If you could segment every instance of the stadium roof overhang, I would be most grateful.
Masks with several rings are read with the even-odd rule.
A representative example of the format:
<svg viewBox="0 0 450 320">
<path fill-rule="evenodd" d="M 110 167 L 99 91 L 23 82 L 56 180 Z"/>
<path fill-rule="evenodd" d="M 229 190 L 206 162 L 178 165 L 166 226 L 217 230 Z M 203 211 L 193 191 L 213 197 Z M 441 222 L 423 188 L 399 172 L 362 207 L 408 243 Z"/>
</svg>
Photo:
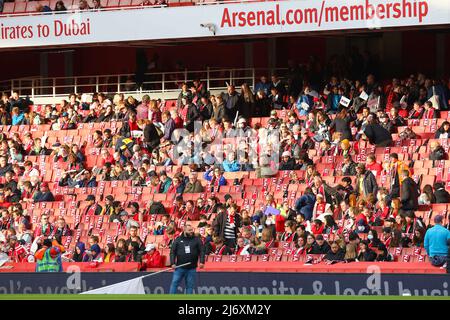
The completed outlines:
<svg viewBox="0 0 450 320">
<path fill-rule="evenodd" d="M 303 36 L 320 36 L 361 35 L 368 36 L 394 30 L 412 30 L 439 29 L 448 33 L 450 21 L 450 1 L 432 0 L 425 1 L 409 0 L 402 1 L 392 0 L 339 0 L 317 1 L 303 1 L 252 2 L 244 3 L 230 3 L 185 7 L 140 8 L 124 10 L 112 10 L 101 12 L 75 12 L 63 14 L 51 14 L 1 17 L 0 30 L 0 50 L 67 48 L 85 46 L 131 46 L 135 47 L 172 46 L 200 41 L 244 41 L 270 37 Z"/>
</svg>

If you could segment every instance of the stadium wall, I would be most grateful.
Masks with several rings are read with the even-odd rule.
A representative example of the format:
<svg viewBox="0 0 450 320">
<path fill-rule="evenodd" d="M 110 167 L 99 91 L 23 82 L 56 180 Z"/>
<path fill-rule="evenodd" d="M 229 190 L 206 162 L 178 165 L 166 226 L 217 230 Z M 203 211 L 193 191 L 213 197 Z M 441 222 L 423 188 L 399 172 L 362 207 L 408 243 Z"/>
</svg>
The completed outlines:
<svg viewBox="0 0 450 320">
<path fill-rule="evenodd" d="M 436 296 L 448 296 L 450 277 L 446 274 L 392 274 L 362 273 L 354 274 L 298 273 L 218 272 L 199 272 L 197 284 L 193 293 L 204 294 L 235 294 L 294 295 L 387 295 Z M 0 294 L 74 294 L 132 279 L 147 273 L 131 273 L 93 272 L 91 273 L 0 273 Z M 161 294 L 168 293 L 171 280 L 172 273 L 164 273 L 142 279 L 147 293 Z M 180 293 L 183 288 L 179 288 Z"/>
</svg>

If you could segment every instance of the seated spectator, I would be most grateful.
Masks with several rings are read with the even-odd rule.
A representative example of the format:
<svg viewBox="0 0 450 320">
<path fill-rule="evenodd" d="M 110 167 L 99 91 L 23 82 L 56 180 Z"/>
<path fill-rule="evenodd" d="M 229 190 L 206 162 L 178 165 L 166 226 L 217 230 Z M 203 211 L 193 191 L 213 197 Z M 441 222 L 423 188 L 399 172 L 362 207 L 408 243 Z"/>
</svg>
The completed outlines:
<svg viewBox="0 0 450 320">
<path fill-rule="evenodd" d="M 345 155 L 344 155 L 341 172 L 342 177 L 343 176 L 355 176 L 357 173 L 357 168 L 356 170 L 357 165 L 352 159 L 351 155 L 347 155 L 349 154 Z"/>
<path fill-rule="evenodd" d="M 361 262 L 375 261 L 377 257 L 377 255 L 374 251 L 369 248 L 369 244 L 367 240 L 364 240 L 360 242 L 359 249 L 359 253 L 357 257 L 357 260 Z"/>
<path fill-rule="evenodd" d="M 424 108 L 422 116 L 422 119 L 434 119 L 438 117 L 438 112 L 433 106 L 432 102 L 430 101 L 426 101 L 423 106 Z"/>
<path fill-rule="evenodd" d="M 450 201 L 450 194 L 446 191 L 445 186 L 446 185 L 442 182 L 439 181 L 435 183 L 433 187 L 434 189 L 434 196 L 436 200 L 435 204 L 436 203 L 449 203 Z"/>
<path fill-rule="evenodd" d="M 142 257 L 142 261 L 141 259 L 142 265 L 141 270 L 144 270 L 150 268 L 159 268 L 163 267 L 162 259 L 161 254 L 157 249 L 155 244 L 151 243 L 146 246 L 145 251 L 145 253 Z"/>
<path fill-rule="evenodd" d="M 227 184 L 227 182 L 220 169 L 221 168 L 213 168 L 215 169 L 211 169 L 207 170 L 204 174 L 204 179 L 211 182 L 210 183 L 212 188 L 217 187 L 223 186 Z M 213 174 L 212 172 L 214 170 Z"/>
<path fill-rule="evenodd" d="M 376 260 L 376 261 L 383 262 L 388 262 L 393 261 L 391 254 L 389 254 L 387 249 L 385 245 L 383 243 L 379 243 L 377 247 L 373 248 L 373 249 L 377 255 Z"/>
<path fill-rule="evenodd" d="M 237 161 L 234 152 L 229 152 L 225 160 L 224 160 L 222 165 L 225 172 L 235 172 L 240 171 L 240 165 Z"/>
<path fill-rule="evenodd" d="M 447 155 L 443 147 L 436 141 L 431 141 L 430 145 L 430 149 L 429 160 L 443 160 L 447 158 Z"/>
<path fill-rule="evenodd" d="M 282 154 L 279 170 L 282 171 L 289 170 L 294 170 L 295 164 L 295 160 L 291 157 L 291 153 L 288 151 L 284 151 Z"/>
<path fill-rule="evenodd" d="M 187 183 L 185 188 L 184 189 L 184 193 L 199 193 L 204 192 L 204 188 L 200 180 L 198 180 L 198 175 L 195 173 L 190 173 L 188 183 Z"/>
<path fill-rule="evenodd" d="M 450 138 L 450 122 L 446 121 L 444 121 L 440 127 L 436 132 L 435 135 L 435 139 L 446 139 Z"/>
<path fill-rule="evenodd" d="M 421 119 L 423 115 L 424 111 L 424 110 L 422 107 L 420 102 L 419 101 L 415 101 L 413 105 L 413 109 L 410 111 L 409 115 L 409 119 Z"/>
<path fill-rule="evenodd" d="M 436 197 L 434 196 L 433 189 L 431 185 L 427 184 L 428 185 L 425 185 L 420 196 L 419 195 L 418 204 L 421 205 L 429 205 L 433 203 L 436 203 Z"/>
<path fill-rule="evenodd" d="M 82 242 L 78 242 L 75 247 L 75 249 L 72 258 L 73 262 L 83 262 L 83 261 L 85 254 L 85 244 Z"/>
<path fill-rule="evenodd" d="M 330 249 L 327 253 L 324 259 L 329 264 L 331 264 L 344 261 L 345 253 L 343 249 L 339 247 L 338 243 L 336 242 L 332 242 L 330 248 Z"/>
<path fill-rule="evenodd" d="M 56 2 L 55 6 L 54 11 L 65 11 L 67 10 L 63 1 L 60 0 Z M 76 95 L 72 95 L 75 96 L 76 98 Z"/>
<path fill-rule="evenodd" d="M 55 201 L 55 199 L 52 192 L 49 189 L 48 183 L 44 182 L 40 184 L 40 190 L 35 193 L 34 198 L 33 197 L 34 202 L 50 202 Z"/>
</svg>

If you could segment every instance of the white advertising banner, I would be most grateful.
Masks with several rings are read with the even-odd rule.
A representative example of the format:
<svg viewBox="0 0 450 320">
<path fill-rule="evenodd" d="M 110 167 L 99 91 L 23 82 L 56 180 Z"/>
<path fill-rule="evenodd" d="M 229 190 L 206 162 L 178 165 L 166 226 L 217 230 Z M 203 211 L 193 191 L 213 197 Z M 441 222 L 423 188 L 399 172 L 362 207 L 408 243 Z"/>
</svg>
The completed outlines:
<svg viewBox="0 0 450 320">
<path fill-rule="evenodd" d="M 299 0 L 297 1 L 277 1 L 219 4 L 179 7 L 145 8 L 97 12 L 93 11 L 70 13 L 49 13 L 41 15 L 0 17 L 0 48 L 111 42 L 141 40 L 156 40 L 262 34 L 357 29 L 369 29 L 389 27 L 440 25 L 450 23 L 450 0 Z"/>
</svg>

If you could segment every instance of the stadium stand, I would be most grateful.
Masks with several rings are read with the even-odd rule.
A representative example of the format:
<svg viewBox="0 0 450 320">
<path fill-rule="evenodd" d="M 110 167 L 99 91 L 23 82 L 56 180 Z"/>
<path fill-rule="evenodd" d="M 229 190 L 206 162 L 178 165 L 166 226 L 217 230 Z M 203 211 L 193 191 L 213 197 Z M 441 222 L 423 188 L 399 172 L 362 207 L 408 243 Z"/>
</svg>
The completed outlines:
<svg viewBox="0 0 450 320">
<path fill-rule="evenodd" d="M 232 84 L 225 93 L 213 96 L 202 81 L 182 85 L 178 100 L 156 101 L 145 94 L 139 102 L 120 93 L 109 97 L 102 93 L 95 93 L 87 100 L 74 93 L 58 105 L 36 104 L 15 92 L 3 94 L 0 104 L 0 162 L 2 251 L 13 265 L 26 264 L 33 269 L 34 255 L 46 236 L 53 239 L 53 245 L 62 247 L 64 261 L 85 262 L 110 270 L 144 270 L 169 264 L 170 245 L 186 223 L 192 224 L 204 243 L 207 256 L 207 270 L 269 268 L 259 262 L 267 262 L 274 268 L 304 272 L 323 270 L 360 270 L 367 261 L 387 262 L 389 272 L 445 272 L 430 266 L 424 242 L 425 232 L 434 225 L 436 216 L 442 216 L 442 224 L 448 229 L 450 197 L 446 189 L 450 184 L 448 111 L 450 83 L 418 74 L 402 80 L 379 81 L 369 74 L 364 81 L 352 81 L 330 77 L 318 84 L 292 80 L 303 71 L 299 68 L 282 77 L 262 78 L 253 91 L 244 83 L 239 93 Z M 344 267 L 331 266 L 343 262 L 352 262 Z M 125 263 L 123 267 L 114 266 L 119 262 Z"/>
</svg>

